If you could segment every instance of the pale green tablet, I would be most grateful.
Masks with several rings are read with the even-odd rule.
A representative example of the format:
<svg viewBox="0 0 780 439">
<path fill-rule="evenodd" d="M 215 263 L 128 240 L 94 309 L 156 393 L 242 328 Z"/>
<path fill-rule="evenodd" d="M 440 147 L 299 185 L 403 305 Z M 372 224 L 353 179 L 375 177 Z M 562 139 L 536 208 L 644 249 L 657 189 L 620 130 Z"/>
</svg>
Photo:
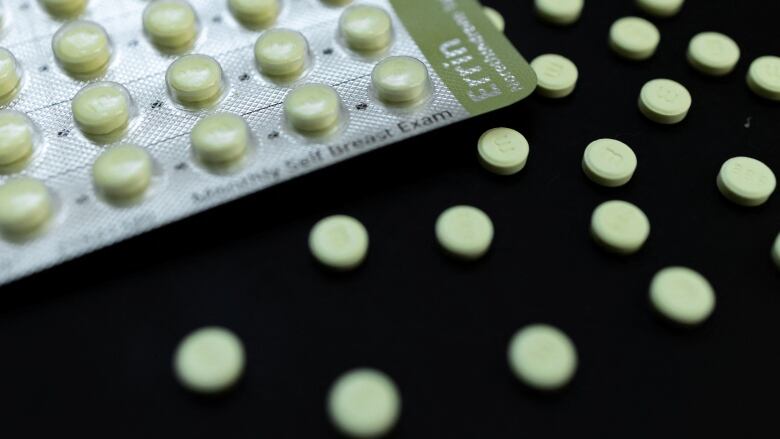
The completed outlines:
<svg viewBox="0 0 780 439">
<path fill-rule="evenodd" d="M 384 59 L 376 65 L 372 73 L 372 83 L 379 99 L 389 104 L 413 104 L 419 102 L 425 97 L 429 87 L 429 74 L 426 66 L 416 58 L 405 56 L 393 56 Z"/>
<path fill-rule="evenodd" d="M 21 69 L 15 57 L 11 52 L 4 48 L 0 48 L 0 105 L 4 105 L 11 101 L 17 96 L 21 83 Z"/>
<path fill-rule="evenodd" d="M 40 2 L 44 8 L 50 15 L 58 17 L 72 17 L 81 14 L 85 9 L 87 5 L 87 0 L 40 0 Z"/>
<path fill-rule="evenodd" d="M 186 388 L 192 391 L 205 394 L 214 394 L 224 392 L 234 386 L 242 376 L 245 366 L 245 354 L 242 342 L 234 333 L 227 329 L 219 327 L 206 327 L 195 331 L 184 338 L 177 347 L 174 358 L 174 372 L 179 382 Z"/>
<path fill-rule="evenodd" d="M 177 59 L 168 69 L 166 75 L 166 80 L 170 94 L 176 101 L 186 106 L 200 107 L 209 105 L 221 97 L 223 90 L 223 72 L 219 63 L 212 57 L 205 55 L 187 55 Z"/>
<path fill-rule="evenodd" d="M 495 128 L 485 132 L 480 138 L 478 142 L 478 151 L 480 162 L 484 168 L 493 173 L 500 175 L 512 175 L 521 171 L 525 166 L 527 162 L 529 154 L 529 143 L 523 135 L 515 130 L 508 128 Z"/>
<path fill-rule="evenodd" d="M 650 81 L 644 85 L 640 93 L 639 101 L 639 109 L 647 118 L 657 123 L 664 124 L 675 124 L 683 121 L 687 116 L 692 104 L 692 97 L 686 88 L 679 83 L 668 79 L 656 79 Z"/>
<path fill-rule="evenodd" d="M 181 0 L 155 0 L 146 7 L 143 14 L 143 25 L 146 33 L 153 44 L 163 49 L 173 51 L 181 51 L 191 47 L 196 39 L 198 32 L 198 20 L 195 11 L 187 1 Z"/>
<path fill-rule="evenodd" d="M 99 82 L 87 86 L 77 93 L 71 104 L 74 121 L 83 133 L 94 140 L 103 140 L 110 141 L 120 137 L 126 132 L 129 124 L 131 109 L 131 101 L 128 93 L 122 85 L 112 82 Z"/>
<path fill-rule="evenodd" d="M 650 223 L 646 215 L 636 206 L 628 202 L 615 200 L 606 202 L 596 208 L 591 218 L 591 234 L 597 243 L 610 252 L 626 255 L 635 253 L 640 250 L 647 240 L 650 234 Z"/>
<path fill-rule="evenodd" d="M 482 210 L 469 206 L 455 206 L 444 211 L 439 217 L 435 226 L 435 232 L 438 242 L 445 251 L 451 255 L 464 260 L 475 260 L 480 258 L 490 249 L 494 236 L 494 227 L 490 218 Z"/>
<path fill-rule="evenodd" d="M 751 63 L 747 77 L 748 86 L 758 95 L 772 100 L 780 101 L 780 57 L 774 56 L 764 56 L 757 59 Z"/>
<path fill-rule="evenodd" d="M 309 244 L 310 250 L 316 259 L 324 265 L 335 270 L 344 271 L 355 269 L 365 260 L 369 245 L 369 238 L 367 230 L 357 219 L 343 215 L 334 215 L 326 218 L 318 222 L 312 229 L 309 236 Z"/>
<path fill-rule="evenodd" d="M 740 48 L 734 40 L 723 34 L 715 32 L 702 32 L 693 37 L 689 45 L 687 55 L 688 60 L 692 67 L 705 74 L 715 76 L 723 76 L 732 72 L 737 65 L 741 55 Z"/>
<path fill-rule="evenodd" d="M 682 267 L 671 267 L 662 270 L 654 276 L 650 286 L 650 300 L 652 305 L 658 313 L 671 321 L 682 325 L 693 326 L 703 323 L 714 311 L 716 300 L 715 294 L 711 285 L 701 274 L 688 268 Z"/>
<path fill-rule="evenodd" d="M 50 221 L 54 210 L 52 197 L 46 186 L 40 181 L 27 177 L 21 177 L 9 180 L 0 186 L 0 232 L 9 237 L 19 237 L 29 235 L 41 230 Z"/>
<path fill-rule="evenodd" d="M 717 185 L 721 193 L 729 200 L 740 205 L 750 207 L 760 206 L 767 202 L 776 189 L 777 183 L 775 174 L 769 167 L 762 162 L 748 157 L 735 157 L 725 162 L 718 175 Z"/>
<path fill-rule="evenodd" d="M 308 134 L 326 133 L 337 127 L 341 116 L 341 102 L 336 90 L 325 84 L 307 84 L 298 87 L 290 92 L 284 102 L 284 111 L 289 122 L 297 131 Z"/>
<path fill-rule="evenodd" d="M 561 25 L 569 25 L 575 23 L 581 16 L 584 5 L 584 0 L 535 0 L 535 8 L 539 17 L 552 24 Z"/>
<path fill-rule="evenodd" d="M 778 268 L 780 269 L 780 235 L 779 233 L 774 243 L 772 254 L 773 259 Z"/>
<path fill-rule="evenodd" d="M 280 10 L 279 0 L 229 0 L 228 5 L 232 13 L 237 20 L 243 24 L 250 27 L 267 27 L 275 22 Z"/>
<path fill-rule="evenodd" d="M 393 28 L 392 21 L 388 13 L 383 9 L 375 6 L 365 5 L 356 5 L 350 7 L 343 12 L 339 22 L 340 33 L 346 44 L 350 49 L 360 52 L 374 52 L 384 50 L 390 45 L 393 35 Z"/>
<path fill-rule="evenodd" d="M 637 0 L 637 5 L 646 13 L 660 17 L 670 17 L 676 15 L 681 9 L 684 3 L 684 0 Z"/>
<path fill-rule="evenodd" d="M 13 164 L 22 162 L 29 158 L 33 153 L 35 128 L 33 123 L 25 114 L 15 110 L 2 110 L 0 113 L 0 167 L 12 166 Z"/>
<path fill-rule="evenodd" d="M 396 424 L 401 414 L 401 398 L 398 390 L 393 380 L 381 371 L 370 369 L 357 369 L 346 373 L 337 379 L 329 391 L 327 403 L 327 411 L 333 425 L 344 435 L 356 438 L 374 438 L 385 436 Z"/>
<path fill-rule="evenodd" d="M 304 71 L 309 53 L 309 47 L 306 38 L 299 32 L 287 29 L 275 29 L 264 32 L 257 40 L 254 49 L 256 62 L 260 72 L 266 75 L 275 77 L 296 78 Z"/>
<path fill-rule="evenodd" d="M 518 379 L 528 386 L 540 391 L 554 391 L 565 387 L 572 379 L 577 369 L 578 363 L 578 357 L 575 346 L 567 335 L 560 330 L 552 326 L 541 324 L 534 324 L 521 329 L 514 335 L 509 344 L 508 353 L 509 366 Z"/>
<path fill-rule="evenodd" d="M 135 145 L 125 144 L 106 150 L 93 164 L 92 172 L 93 182 L 97 190 L 107 198 L 111 200 L 120 201 L 136 200 L 143 196 L 150 186 L 153 172 L 153 166 L 151 156 L 143 149 Z"/>
<path fill-rule="evenodd" d="M 660 33 L 654 24 L 642 18 L 636 17 L 625 17 L 616 21 L 610 29 L 609 38 L 610 47 L 619 55 L 630 60 L 644 60 L 650 58 L 656 51 L 660 42 Z"/>
<path fill-rule="evenodd" d="M 63 69 L 70 74 L 78 77 L 83 76 L 97 76 L 103 73 L 109 64 L 112 49 L 109 38 L 104 28 L 98 24 L 90 21 L 73 21 L 62 26 L 53 37 L 53 51 L 57 60 Z"/>
<path fill-rule="evenodd" d="M 538 80 L 537 91 L 540 95 L 551 98 L 562 98 L 570 95 L 576 87 L 579 75 L 576 65 L 568 59 L 560 55 L 554 54 L 545 54 L 539 56 L 532 61 L 531 65 L 537 76 Z"/>
<path fill-rule="evenodd" d="M 582 167 L 589 179 L 598 184 L 607 187 L 617 187 L 622 186 L 629 182 L 633 176 L 637 167 L 637 158 L 632 149 L 624 143 L 613 139 L 599 139 L 588 145 L 583 156 Z"/>
<path fill-rule="evenodd" d="M 207 164 L 223 165 L 238 162 L 246 155 L 250 144 L 250 132 L 246 121 L 240 116 L 229 113 L 216 113 L 202 119 L 196 124 L 191 133 L 191 141 L 194 152 L 198 159 Z"/>
<path fill-rule="evenodd" d="M 505 20 L 503 16 L 499 12 L 493 8 L 485 6 L 483 9 L 484 13 L 491 22 L 500 32 L 504 32 L 505 28 Z"/>
</svg>

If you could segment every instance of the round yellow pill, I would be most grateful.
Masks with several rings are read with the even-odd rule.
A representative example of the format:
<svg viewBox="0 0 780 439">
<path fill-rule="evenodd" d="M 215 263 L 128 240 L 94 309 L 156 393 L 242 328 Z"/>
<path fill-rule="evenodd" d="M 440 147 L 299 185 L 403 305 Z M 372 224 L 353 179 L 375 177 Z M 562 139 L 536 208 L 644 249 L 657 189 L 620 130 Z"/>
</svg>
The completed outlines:
<svg viewBox="0 0 780 439">
<path fill-rule="evenodd" d="M 724 197 L 737 204 L 749 207 L 760 206 L 767 202 L 776 189 L 777 183 L 776 177 L 773 171 L 761 161 L 747 157 L 735 157 L 725 162 L 721 168 L 717 178 L 717 185 Z"/>
<path fill-rule="evenodd" d="M 780 101 L 780 57 L 774 56 L 763 56 L 752 62 L 747 77 L 747 82 L 750 89 L 758 95 L 776 101 Z"/>
<path fill-rule="evenodd" d="M 85 10 L 88 2 L 87 0 L 41 0 L 39 1 L 49 14 L 56 17 L 71 17 L 79 15 Z"/>
<path fill-rule="evenodd" d="M 523 135 L 515 130 L 508 128 L 495 128 L 485 132 L 480 138 L 478 142 L 478 151 L 480 162 L 485 169 L 499 175 L 512 175 L 521 171 L 526 165 L 529 154 L 529 143 Z"/>
<path fill-rule="evenodd" d="M 740 48 L 734 40 L 723 34 L 715 32 L 704 32 L 694 36 L 689 45 L 687 55 L 688 60 L 692 67 L 693 67 L 702 73 L 714 76 L 723 76 L 732 72 L 738 63 L 741 55 Z"/>
<path fill-rule="evenodd" d="M 355 269 L 365 260 L 369 245 L 369 235 L 363 224 L 356 219 L 345 215 L 334 215 L 321 220 L 312 228 L 309 238 L 309 244 L 310 250 L 316 259 L 325 266 L 340 271 L 347 271 Z"/>
<path fill-rule="evenodd" d="M 610 46 L 618 55 L 631 60 L 644 60 L 650 58 L 656 51 L 660 42 L 660 33 L 655 25 L 647 20 L 637 17 L 625 17 L 616 21 L 612 26 L 610 30 L 609 39 Z"/>
<path fill-rule="evenodd" d="M 416 58 L 405 56 L 393 56 L 385 59 L 376 65 L 372 73 L 372 80 L 373 86 L 380 100 L 393 104 L 412 104 L 421 100 L 425 95 L 429 86 L 429 74 L 426 66 Z"/>
<path fill-rule="evenodd" d="M 71 106 L 75 123 L 86 136 L 101 139 L 113 140 L 124 134 L 128 127 L 131 111 L 131 100 L 128 92 L 122 85 L 112 82 L 99 82 L 87 86 L 77 93 L 72 102 Z"/>
<path fill-rule="evenodd" d="M 0 231 L 8 237 L 23 237 L 39 231 L 46 225 L 52 216 L 54 208 L 51 194 L 45 185 L 40 181 L 26 177 L 9 180 L 0 186 Z"/>
<path fill-rule="evenodd" d="M 191 143 L 196 157 L 206 164 L 216 164 L 220 165 L 234 163 L 243 158 L 246 154 L 250 144 L 250 132 L 246 121 L 238 115 L 227 113 L 216 113 L 202 119 L 196 124 L 191 133 Z"/>
<path fill-rule="evenodd" d="M 21 83 L 21 69 L 15 57 L 11 52 L 4 48 L 0 48 L 0 105 L 6 104 L 14 99 L 18 93 Z"/>
<path fill-rule="evenodd" d="M 166 79 L 171 96 L 180 103 L 189 106 L 198 107 L 211 104 L 221 97 L 223 90 L 223 72 L 219 63 L 214 59 L 205 55 L 189 55 L 178 58 L 167 70 Z"/>
<path fill-rule="evenodd" d="M 284 110 L 287 118 L 291 125 L 297 130 L 304 133 L 314 133 L 327 132 L 337 126 L 341 117 L 341 101 L 336 91 L 332 87 L 321 84 L 306 84 L 298 87 L 289 93 L 284 104 Z"/>
<path fill-rule="evenodd" d="M 600 139 L 589 144 L 584 153 L 582 163 L 583 170 L 590 180 L 605 187 L 617 187 L 622 186 L 629 182 L 633 176 L 637 167 L 637 158 L 632 149 L 624 143 L 613 139 Z"/>
<path fill-rule="evenodd" d="M 265 27 L 273 24 L 277 17 L 280 9 L 279 0 L 229 0 L 228 3 L 229 8 L 236 19 L 243 24 L 250 27 Z"/>
<path fill-rule="evenodd" d="M 225 392 L 235 386 L 242 376 L 246 365 L 246 356 L 244 346 L 240 338 L 230 330 L 220 327 L 204 327 L 193 332 L 185 337 L 178 346 L 174 355 L 173 367 L 175 375 L 181 385 L 191 391 L 203 394 L 216 394 Z"/>
<path fill-rule="evenodd" d="M 299 32 L 287 29 L 275 29 L 264 32 L 257 40 L 254 49 L 256 62 L 260 72 L 268 76 L 294 79 L 302 73 L 306 66 L 309 55 L 309 49 L 307 39 Z"/>
<path fill-rule="evenodd" d="M 532 61 L 531 66 L 536 74 L 538 79 L 537 91 L 540 95 L 551 98 L 563 98 L 570 95 L 574 91 L 576 87 L 579 75 L 576 65 L 568 59 L 560 55 L 554 54 L 545 54 L 539 56 Z"/>
<path fill-rule="evenodd" d="M 0 167 L 12 166 L 16 163 L 22 162 L 29 158 L 33 153 L 34 147 L 35 128 L 33 122 L 23 113 L 13 110 L 2 110 L 0 113 Z"/>
<path fill-rule="evenodd" d="M 714 290 L 710 283 L 702 275 L 695 271 L 684 267 L 670 267 L 662 270 L 655 275 L 651 282 L 650 289 L 650 302 L 657 312 L 662 316 L 673 322 L 687 326 L 699 325 L 708 319 L 715 309 L 716 299 Z"/>
<path fill-rule="evenodd" d="M 496 9 L 486 6 L 482 8 L 484 13 L 488 19 L 500 32 L 504 32 L 505 28 L 505 19 Z"/>
<path fill-rule="evenodd" d="M 191 47 L 196 39 L 198 32 L 198 20 L 195 11 L 187 1 L 179 0 L 155 0 L 147 5 L 143 14 L 143 23 L 144 29 L 152 43 L 162 49 L 169 51 L 182 51 Z"/>
<path fill-rule="evenodd" d="M 646 215 L 636 206 L 630 203 L 616 200 L 606 202 L 597 207 L 592 216 L 591 223 L 591 233 L 596 242 L 607 250 L 615 253 L 627 255 L 639 251 L 648 239 L 650 232 L 650 223 Z"/>
<path fill-rule="evenodd" d="M 570 338 L 562 331 L 552 326 L 543 324 L 533 324 L 519 330 L 511 339 L 508 350 L 508 357 L 510 368 L 520 381 L 532 388 L 541 391 L 554 391 L 563 388 L 571 381 L 575 374 L 578 366 L 578 357 L 576 349 Z"/>
<path fill-rule="evenodd" d="M 575 23 L 581 16 L 584 5 L 584 0 L 535 0 L 535 8 L 539 17 L 552 24 L 561 25 L 569 25 Z"/>
<path fill-rule="evenodd" d="M 692 97 L 686 88 L 682 85 L 674 81 L 666 79 L 657 79 L 648 82 L 643 87 L 640 93 L 639 100 L 639 109 L 647 118 L 657 123 L 664 124 L 675 124 L 684 120 L 690 110 L 692 103 Z"/>
<path fill-rule="evenodd" d="M 135 145 L 125 144 L 106 150 L 93 164 L 92 173 L 93 182 L 97 190 L 110 200 L 119 201 L 125 201 L 138 199 L 146 192 L 152 182 L 153 166 L 151 156 L 143 149 Z"/>
<path fill-rule="evenodd" d="M 73 21 L 62 26 L 53 37 L 53 51 L 58 62 L 64 70 L 73 76 L 79 77 L 86 77 L 97 76 L 103 73 L 109 64 L 112 50 L 110 40 L 104 28 L 96 23 L 88 21 Z"/>
<path fill-rule="evenodd" d="M 479 209 L 471 206 L 455 206 L 444 211 L 437 220 L 435 227 L 435 233 L 440 246 L 449 254 L 455 257 L 466 260 L 477 260 L 486 254 L 490 248 L 494 237 L 494 229 L 493 224 L 489 216 Z"/>
<path fill-rule="evenodd" d="M 365 5 L 356 5 L 348 8 L 342 14 L 339 23 L 340 33 L 346 44 L 350 49 L 360 52 L 374 52 L 384 50 L 390 45 L 393 35 L 393 28 L 392 21 L 388 13 L 383 9 L 375 6 Z"/>
<path fill-rule="evenodd" d="M 372 369 L 356 369 L 348 372 L 338 378 L 329 391 L 327 403 L 327 411 L 332 423 L 344 435 L 355 438 L 376 438 L 386 436 L 398 421 L 401 413 L 401 397 L 396 385 L 391 378 L 382 372 Z"/>
<path fill-rule="evenodd" d="M 680 11 L 684 4 L 684 0 L 637 0 L 637 5 L 646 13 L 660 17 L 670 17 L 675 15 Z"/>
</svg>

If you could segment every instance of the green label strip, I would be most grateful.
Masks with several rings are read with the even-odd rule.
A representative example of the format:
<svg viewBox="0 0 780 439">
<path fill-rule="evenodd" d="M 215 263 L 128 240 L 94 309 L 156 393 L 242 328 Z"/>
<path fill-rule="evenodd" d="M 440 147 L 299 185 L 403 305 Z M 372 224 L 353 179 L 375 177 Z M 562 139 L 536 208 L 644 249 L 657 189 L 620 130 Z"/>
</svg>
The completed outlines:
<svg viewBox="0 0 780 439">
<path fill-rule="evenodd" d="M 518 102 L 532 93 L 536 86 L 536 75 L 525 60 L 503 34 L 496 29 L 483 12 L 483 7 L 475 0 L 391 0 L 393 7 L 409 32 L 443 81 L 468 112 L 473 115 L 483 114 Z"/>
</svg>

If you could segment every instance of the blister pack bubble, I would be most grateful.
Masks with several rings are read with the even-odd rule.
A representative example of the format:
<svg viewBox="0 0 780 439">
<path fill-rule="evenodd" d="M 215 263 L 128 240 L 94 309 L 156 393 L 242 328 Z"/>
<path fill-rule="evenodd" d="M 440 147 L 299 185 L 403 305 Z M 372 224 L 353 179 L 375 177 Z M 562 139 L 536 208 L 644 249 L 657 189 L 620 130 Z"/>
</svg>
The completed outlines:
<svg viewBox="0 0 780 439">
<path fill-rule="evenodd" d="M 143 12 L 151 2 L 139 0 L 90 0 L 81 15 L 62 20 L 51 16 L 37 0 L 4 0 L 1 46 L 14 54 L 23 75 L 17 95 L 1 108 L 23 112 L 37 127 L 36 149 L 22 168 L 0 172 L 0 186 L 20 177 L 31 177 L 45 184 L 53 198 L 53 213 L 40 233 L 25 239 L 0 238 L 0 285 L 257 191 L 363 153 L 515 103 L 534 91 L 536 78 L 526 62 L 506 38 L 491 25 L 476 0 L 362 0 L 336 6 L 323 0 L 279 0 L 280 10 L 274 23 L 264 29 L 247 29 L 233 16 L 226 0 L 188 0 L 198 19 L 198 36 L 186 54 L 206 54 L 219 62 L 223 71 L 224 95 L 214 105 L 196 110 L 184 108 L 173 99 L 166 84 L 166 70 L 182 53 L 172 54 L 160 50 L 143 31 Z M 137 202 L 123 205 L 107 202 L 93 185 L 92 166 L 102 153 L 120 143 L 137 145 L 147 151 L 153 160 L 154 174 L 149 191 Z M 213 112 L 233 113 L 246 119 L 253 141 L 252 153 L 237 167 L 220 173 L 202 166 L 194 156 L 189 135 L 197 122 Z M 109 142 L 98 142 L 83 133 L 74 121 L 71 107 L 74 96 L 86 86 L 104 80 L 124 85 L 133 103 L 133 116 L 125 134 Z M 75 79 L 56 61 L 51 40 L 61 27 L 75 18 L 101 24 L 110 39 L 113 54 L 106 71 L 94 79 Z M 324 137 L 309 137 L 293 130 L 284 114 L 285 97 L 298 86 L 313 83 L 334 87 L 341 101 L 343 114 L 338 131 Z M 412 108 L 399 109 L 382 103 L 372 90 L 372 70 L 383 58 L 404 55 L 424 62 L 430 74 L 430 96 Z M 304 75 L 293 82 L 277 83 L 259 72 L 254 55 L 254 42 L 270 28 L 285 28 L 301 32 L 308 40 L 310 59 Z M 368 55 L 351 50 L 339 35 L 339 20 L 345 10 L 357 4 L 372 5 L 389 12 L 393 26 L 392 41 L 385 51 Z"/>
</svg>

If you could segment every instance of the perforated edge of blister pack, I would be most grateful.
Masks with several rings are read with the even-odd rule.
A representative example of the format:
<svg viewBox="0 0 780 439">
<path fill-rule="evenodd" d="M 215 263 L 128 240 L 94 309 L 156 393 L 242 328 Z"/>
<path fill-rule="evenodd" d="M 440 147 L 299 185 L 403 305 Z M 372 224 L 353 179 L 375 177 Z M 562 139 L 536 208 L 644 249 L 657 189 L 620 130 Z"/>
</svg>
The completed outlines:
<svg viewBox="0 0 780 439">
<path fill-rule="evenodd" d="M 0 175 L 0 184 L 23 174 L 44 182 L 53 195 L 57 211 L 44 233 L 34 239 L 18 242 L 0 239 L 0 285 L 309 172 L 395 142 L 515 103 L 532 93 L 537 81 L 528 64 L 499 31 L 492 27 L 476 0 L 362 0 L 354 3 L 371 4 L 384 8 L 393 17 L 394 35 L 391 47 L 379 56 L 362 56 L 347 49 L 338 37 L 338 21 L 344 7 L 329 6 L 318 0 L 281 0 L 283 8 L 274 27 L 295 29 L 305 35 L 310 45 L 312 64 L 304 77 L 294 83 L 280 85 L 266 79 L 257 70 L 252 46 L 262 32 L 245 29 L 233 19 L 225 0 L 190 0 L 200 21 L 200 36 L 190 53 L 210 55 L 222 64 L 227 86 L 225 98 L 214 108 L 197 112 L 179 108 L 166 92 L 165 72 L 176 57 L 160 53 L 146 38 L 142 29 L 142 12 L 149 2 L 138 0 L 92 0 L 82 17 L 105 26 L 115 51 L 109 70 L 98 80 L 118 82 L 128 89 L 138 112 L 122 142 L 138 145 L 151 154 L 157 171 L 151 192 L 139 203 L 121 207 L 104 202 L 92 185 L 91 166 L 108 146 L 95 144 L 77 130 L 71 112 L 71 100 L 88 82 L 72 79 L 58 67 L 51 49 L 52 37 L 64 22 L 51 19 L 35 0 L 5 0 L 4 33 L 0 45 L 13 53 L 24 71 L 23 86 L 16 99 L 2 107 L 24 112 L 39 127 L 42 139 L 28 167 L 14 175 Z M 193 159 L 189 135 L 196 122 L 211 112 L 235 113 L 246 119 L 257 145 L 241 168 L 228 173 L 209 172 Z M 308 139 L 296 134 L 285 121 L 282 103 L 294 86 L 305 83 L 323 83 L 334 87 L 343 102 L 345 121 L 338 133 L 324 139 Z M 406 55 L 424 61 L 431 75 L 432 96 L 414 109 L 397 110 L 384 106 L 371 95 L 371 73 L 378 60 L 391 55 Z"/>
</svg>

